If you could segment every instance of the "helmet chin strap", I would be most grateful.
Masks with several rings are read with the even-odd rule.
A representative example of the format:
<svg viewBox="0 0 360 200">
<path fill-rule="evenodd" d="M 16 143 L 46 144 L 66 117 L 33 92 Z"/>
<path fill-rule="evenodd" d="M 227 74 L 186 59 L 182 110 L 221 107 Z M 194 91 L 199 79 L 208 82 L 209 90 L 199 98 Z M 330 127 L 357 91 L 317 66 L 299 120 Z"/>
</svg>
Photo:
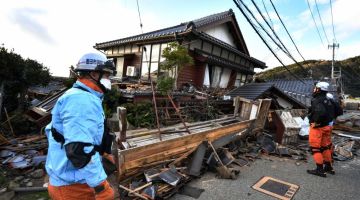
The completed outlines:
<svg viewBox="0 0 360 200">
<path fill-rule="evenodd" d="M 100 88 L 103 92 L 104 94 L 108 91 L 107 90 L 103 84 L 102 85 L 100 81 L 102 78 L 104 73 L 102 71 L 98 72 L 100 73 L 98 80 L 95 79 L 91 74 L 90 72 L 89 74 L 90 78 L 96 82 L 96 83 Z"/>
</svg>

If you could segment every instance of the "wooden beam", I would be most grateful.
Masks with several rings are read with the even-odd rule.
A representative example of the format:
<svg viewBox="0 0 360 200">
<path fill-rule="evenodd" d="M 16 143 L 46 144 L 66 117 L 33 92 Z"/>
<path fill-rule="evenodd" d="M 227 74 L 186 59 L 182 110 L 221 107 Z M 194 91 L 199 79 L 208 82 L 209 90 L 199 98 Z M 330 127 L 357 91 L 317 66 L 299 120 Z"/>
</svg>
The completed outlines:
<svg viewBox="0 0 360 200">
<path fill-rule="evenodd" d="M 162 142 L 154 143 L 149 145 L 138 147 L 133 148 L 121 151 L 122 156 L 123 155 L 130 155 L 130 154 L 135 157 L 144 156 L 152 154 L 151 150 L 158 150 L 160 146 L 161 150 L 167 150 L 171 146 L 180 146 L 184 144 L 185 143 L 190 143 L 190 141 L 194 141 L 197 140 L 199 141 L 206 140 L 206 138 L 213 140 L 223 136 L 223 135 L 227 135 L 243 129 L 248 128 L 250 124 L 253 120 L 247 120 L 237 123 L 231 124 L 226 126 L 214 128 L 214 129 L 198 133 L 196 133 L 177 138 L 172 139 L 165 141 L 167 142 Z M 146 150 L 146 152 L 142 151 Z"/>
<path fill-rule="evenodd" d="M 130 189 L 125 187 L 126 186 L 119 185 L 120 188 L 129 192 L 129 193 L 134 195 L 142 199 L 147 200 L 148 200 L 148 198 L 142 195 L 141 195 L 134 191 Z"/>
<path fill-rule="evenodd" d="M 6 108 L 4 106 L 4 109 L 6 116 L 9 127 L 11 132 L 14 137 L 15 137 L 15 133 L 14 133 L 13 129 L 9 116 Z"/>
<path fill-rule="evenodd" d="M 118 155 L 119 159 L 118 164 L 118 172 L 119 180 L 122 180 L 126 178 L 131 174 L 137 173 L 139 166 L 149 165 L 149 164 L 158 162 L 163 160 L 167 160 L 180 157 L 198 146 L 201 141 L 207 140 L 211 142 L 221 137 L 231 134 L 237 133 L 241 131 L 250 127 L 254 120 L 248 120 L 232 124 L 221 127 L 217 127 L 213 129 L 187 135 L 182 136 L 177 138 L 170 139 L 165 141 L 161 141 L 143 146 L 118 151 Z"/>
<path fill-rule="evenodd" d="M 117 141 L 118 143 L 125 142 L 126 140 L 126 134 L 127 124 L 126 115 L 127 111 L 125 107 L 118 107 L 117 109 L 117 113 L 119 120 L 119 126 L 120 134 L 119 141 Z"/>
<path fill-rule="evenodd" d="M 186 158 L 191 154 L 197 149 L 199 145 L 196 146 L 192 148 L 194 149 L 192 149 L 189 151 L 188 151 L 181 156 L 179 157 L 169 164 L 169 166 L 174 166 L 181 161 Z"/>
</svg>

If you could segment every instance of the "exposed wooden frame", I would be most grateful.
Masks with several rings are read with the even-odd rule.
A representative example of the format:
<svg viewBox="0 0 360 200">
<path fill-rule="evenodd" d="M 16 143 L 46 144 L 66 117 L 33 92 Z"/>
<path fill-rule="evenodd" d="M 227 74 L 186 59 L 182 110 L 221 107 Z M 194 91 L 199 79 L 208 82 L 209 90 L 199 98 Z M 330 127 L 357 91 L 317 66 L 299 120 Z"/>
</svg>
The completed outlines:
<svg viewBox="0 0 360 200">
<path fill-rule="evenodd" d="M 118 173 L 119 180 L 122 180 L 128 176 L 128 174 L 133 174 L 133 171 L 140 166 L 163 160 L 167 160 L 172 158 L 177 157 L 199 145 L 203 140 L 213 141 L 221 137 L 231 134 L 239 132 L 250 127 L 254 120 L 248 120 L 240 122 L 221 127 L 216 128 L 209 130 L 203 132 L 195 133 L 172 139 L 143 146 L 118 151 L 119 162 L 118 165 L 119 166 Z"/>
</svg>

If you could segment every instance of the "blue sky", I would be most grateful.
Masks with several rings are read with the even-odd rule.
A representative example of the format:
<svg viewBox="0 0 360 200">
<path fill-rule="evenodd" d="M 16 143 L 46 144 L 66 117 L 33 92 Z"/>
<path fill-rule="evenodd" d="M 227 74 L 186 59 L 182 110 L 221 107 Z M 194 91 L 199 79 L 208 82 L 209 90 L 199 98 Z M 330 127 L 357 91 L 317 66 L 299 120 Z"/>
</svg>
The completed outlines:
<svg viewBox="0 0 360 200">
<path fill-rule="evenodd" d="M 24 57 L 35 59 L 49 67 L 54 75 L 67 76 L 69 66 L 74 65 L 82 54 L 93 50 L 92 46 L 96 43 L 117 39 L 141 33 L 139 26 L 139 20 L 137 11 L 136 0 L 79 0 L 75 1 L 65 0 L 61 1 L 49 0 L 0 0 L 0 44 L 4 44 L 6 48 L 13 49 Z M 156 30 L 227 10 L 233 9 L 251 55 L 256 58 L 265 62 L 270 68 L 280 65 L 249 25 L 232 0 L 139 0 L 144 32 Z M 321 43 L 309 11 L 306 0 L 273 0 L 274 3 L 305 59 L 331 59 L 331 52 L 327 47 L 327 43 L 322 30 L 319 26 L 325 45 Z M 333 0 L 333 11 L 336 37 L 340 45 L 336 58 L 341 59 L 360 55 L 360 22 L 359 1 L 353 0 Z M 296 52 L 275 14 L 268 0 L 263 0 L 274 23 L 275 30 L 298 61 L 302 60 Z M 331 43 L 333 39 L 329 0 L 317 0 L 325 29 Z M 313 0 L 309 0 L 318 26 L 320 23 Z M 285 63 L 293 63 L 286 56 L 277 51 Z M 250 0 L 244 0 L 255 13 L 257 13 Z M 255 0 L 263 11 L 262 0 Z M 261 19 L 259 14 L 256 18 Z"/>
</svg>

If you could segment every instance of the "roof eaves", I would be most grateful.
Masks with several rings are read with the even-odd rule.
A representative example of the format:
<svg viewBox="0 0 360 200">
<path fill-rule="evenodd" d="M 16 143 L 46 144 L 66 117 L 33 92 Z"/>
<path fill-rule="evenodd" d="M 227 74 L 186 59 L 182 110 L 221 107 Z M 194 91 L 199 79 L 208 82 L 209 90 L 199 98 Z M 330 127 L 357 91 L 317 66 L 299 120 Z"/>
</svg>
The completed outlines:
<svg viewBox="0 0 360 200">
<path fill-rule="evenodd" d="M 209 16 L 204 17 L 194 20 L 191 21 L 198 27 L 202 27 L 217 21 L 225 18 L 230 17 L 234 14 L 231 8 L 230 10 L 219 13 L 214 14 Z"/>
<path fill-rule="evenodd" d="M 247 58 L 256 63 L 260 66 L 258 67 L 263 69 L 267 67 L 264 62 L 263 62 L 252 57 L 240 51 L 234 47 L 212 36 L 206 33 L 201 31 L 201 32 L 194 30 L 193 29 L 193 33 L 196 35 L 198 35 L 204 39 L 214 42 L 232 51 L 237 54 Z"/>
<path fill-rule="evenodd" d="M 126 43 L 136 42 L 139 41 L 151 39 L 154 39 L 158 37 L 169 36 L 176 33 L 181 33 L 186 32 L 188 28 L 186 24 L 182 23 L 178 25 L 150 32 L 137 35 L 119 39 L 95 44 L 94 48 L 99 49 L 109 47 Z"/>
</svg>

